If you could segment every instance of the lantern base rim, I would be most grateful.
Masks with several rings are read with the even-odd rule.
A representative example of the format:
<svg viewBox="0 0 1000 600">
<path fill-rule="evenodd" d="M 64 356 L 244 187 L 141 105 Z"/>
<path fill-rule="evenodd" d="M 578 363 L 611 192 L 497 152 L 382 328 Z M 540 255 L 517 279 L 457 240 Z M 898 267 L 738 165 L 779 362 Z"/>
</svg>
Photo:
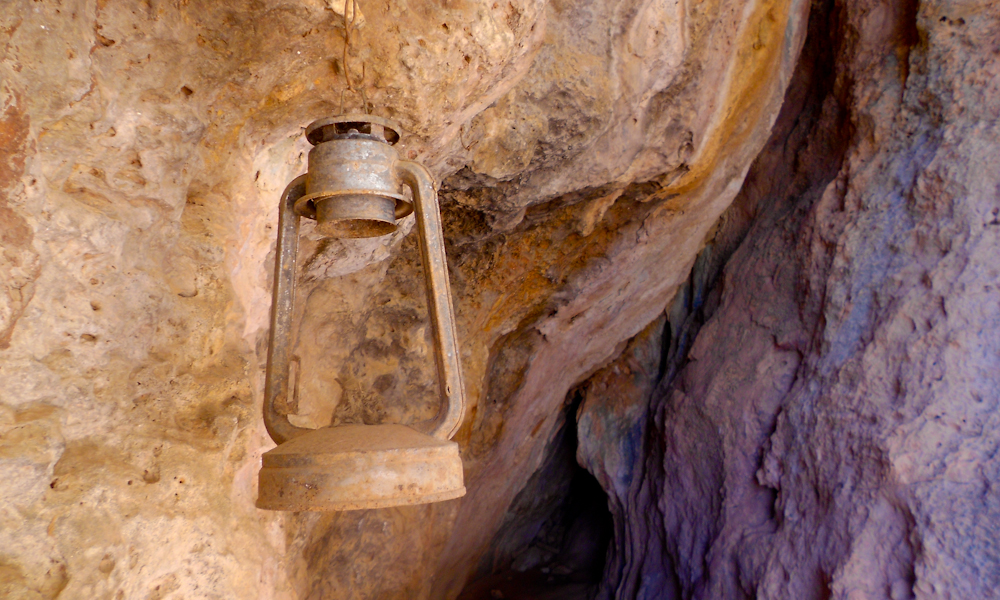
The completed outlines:
<svg viewBox="0 0 1000 600">
<path fill-rule="evenodd" d="M 432 437 L 406 426 L 405 425 L 350 425 L 317 429 L 282 444 L 263 455 L 256 507 L 268 510 L 297 511 L 341 511 L 429 503 L 459 498 L 466 493 L 462 465 L 457 443 Z"/>
</svg>

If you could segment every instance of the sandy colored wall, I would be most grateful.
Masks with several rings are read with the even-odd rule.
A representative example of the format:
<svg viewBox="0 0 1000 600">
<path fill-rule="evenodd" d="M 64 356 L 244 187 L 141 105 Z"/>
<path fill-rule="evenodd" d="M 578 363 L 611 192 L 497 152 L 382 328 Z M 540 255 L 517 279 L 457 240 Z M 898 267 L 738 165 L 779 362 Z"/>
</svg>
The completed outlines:
<svg viewBox="0 0 1000 600">
<path fill-rule="evenodd" d="M 366 24 L 344 67 L 342 17 L 324 2 L 9 2 L 0 6 L 0 192 L 0 470 L 0 589 L 10 598 L 432 598 L 454 596 L 479 562 L 511 501 L 538 465 L 568 389 L 600 367 L 665 308 L 718 217 L 732 200 L 776 117 L 804 35 L 806 3 L 788 0 L 685 2 L 360 2 Z M 345 67 L 358 78 L 361 63 L 376 111 L 403 123 L 403 153 L 430 166 L 441 185 L 466 376 L 473 405 L 458 439 L 463 448 L 469 492 L 464 500 L 427 507 L 332 515 L 279 515 L 253 508 L 259 455 L 270 446 L 259 417 L 277 195 L 305 167 L 302 126 L 338 111 Z M 406 221 L 399 235 L 376 241 L 327 243 L 304 231 L 299 351 L 305 373 L 297 420 L 308 425 L 421 418 L 434 410 L 435 395 L 415 240 Z"/>
</svg>

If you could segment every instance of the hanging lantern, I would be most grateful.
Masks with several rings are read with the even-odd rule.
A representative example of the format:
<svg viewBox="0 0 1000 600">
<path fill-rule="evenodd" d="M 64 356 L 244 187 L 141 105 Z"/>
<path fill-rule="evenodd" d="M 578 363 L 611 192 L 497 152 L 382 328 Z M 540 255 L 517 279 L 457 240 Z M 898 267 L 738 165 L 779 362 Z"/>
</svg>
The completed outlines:
<svg viewBox="0 0 1000 600">
<path fill-rule="evenodd" d="M 392 121 L 369 115 L 348 115 L 315 121 L 305 132 L 312 146 L 307 173 L 291 181 L 281 198 L 263 414 L 267 431 L 278 446 L 262 456 L 257 507 L 270 510 L 345 510 L 437 502 L 465 495 L 462 464 L 457 443 L 450 441 L 462 422 L 466 405 L 438 203 L 431 174 L 419 163 L 400 159 L 394 145 L 399 139 L 399 128 Z M 294 426 L 276 406 L 288 398 L 290 347 L 299 218 L 316 219 L 318 232 L 330 237 L 376 237 L 396 231 L 396 220 L 415 211 L 433 332 L 435 353 L 442 403 L 435 420 L 410 426 L 399 424 L 329 426 L 313 430 Z M 402 193 L 405 185 L 412 193 L 413 203 Z"/>
</svg>

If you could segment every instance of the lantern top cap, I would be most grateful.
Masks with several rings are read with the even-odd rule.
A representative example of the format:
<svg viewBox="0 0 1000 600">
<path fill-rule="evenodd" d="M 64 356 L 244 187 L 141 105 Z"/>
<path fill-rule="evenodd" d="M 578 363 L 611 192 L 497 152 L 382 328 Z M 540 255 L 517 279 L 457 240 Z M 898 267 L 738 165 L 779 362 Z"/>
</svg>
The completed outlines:
<svg viewBox="0 0 1000 600">
<path fill-rule="evenodd" d="M 372 115 L 356 113 L 324 118 L 311 123 L 306 129 L 305 134 L 307 139 L 313 146 L 336 139 L 345 139 L 366 138 L 384 142 L 390 145 L 396 144 L 400 138 L 401 127 L 393 120 Z"/>
</svg>

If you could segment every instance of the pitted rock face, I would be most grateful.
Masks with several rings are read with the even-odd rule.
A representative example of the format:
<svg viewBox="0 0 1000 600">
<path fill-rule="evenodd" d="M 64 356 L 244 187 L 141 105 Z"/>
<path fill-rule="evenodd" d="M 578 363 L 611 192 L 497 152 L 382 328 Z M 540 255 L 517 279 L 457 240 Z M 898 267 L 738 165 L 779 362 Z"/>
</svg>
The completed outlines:
<svg viewBox="0 0 1000 600">
<path fill-rule="evenodd" d="M 423 2 L 359 3 L 365 20 L 344 60 L 343 2 L 75 2 L 57 4 L 10 1 L 0 15 L 0 194 L 0 470 L 0 595 L 15 598 L 403 598 L 454 597 L 473 573 L 514 498 L 536 470 L 560 420 L 565 393 L 616 356 L 625 342 L 662 314 L 767 138 L 804 39 L 807 3 L 802 0 L 720 0 L 709 2 Z M 360 80 L 362 65 L 366 92 L 377 113 L 402 122 L 401 154 L 426 164 L 439 180 L 466 378 L 472 405 L 457 440 L 463 449 L 469 495 L 458 502 L 371 512 L 307 515 L 260 512 L 253 507 L 260 453 L 272 446 L 262 428 L 260 409 L 278 195 L 305 168 L 304 125 L 339 111 L 346 70 Z M 406 219 L 396 234 L 377 240 L 323 240 L 305 225 L 297 315 L 299 383 L 296 423 L 407 422 L 431 416 L 438 400 L 416 240 Z"/>
<path fill-rule="evenodd" d="M 1000 314 L 996 298 L 1000 167 L 997 163 L 996 99 L 1000 10 L 980 5 L 971 20 L 968 6 L 949 3 L 892 4 L 832 2 L 815 7 L 800 65 L 774 133 L 712 241 L 695 264 L 686 293 L 678 295 L 668 314 L 657 382 L 636 394 L 631 390 L 649 381 L 648 343 L 639 335 L 617 361 L 588 381 L 580 420 L 581 458 L 608 489 L 619 541 L 606 568 L 601 597 L 660 597 L 727 598 L 996 598 L 1000 559 L 996 543 L 1000 498 L 994 484 L 1000 474 L 998 422 L 1000 355 L 995 330 Z M 637 437 L 645 445 L 632 461 Z M 633 377 L 619 374 L 638 365 Z"/>
</svg>

